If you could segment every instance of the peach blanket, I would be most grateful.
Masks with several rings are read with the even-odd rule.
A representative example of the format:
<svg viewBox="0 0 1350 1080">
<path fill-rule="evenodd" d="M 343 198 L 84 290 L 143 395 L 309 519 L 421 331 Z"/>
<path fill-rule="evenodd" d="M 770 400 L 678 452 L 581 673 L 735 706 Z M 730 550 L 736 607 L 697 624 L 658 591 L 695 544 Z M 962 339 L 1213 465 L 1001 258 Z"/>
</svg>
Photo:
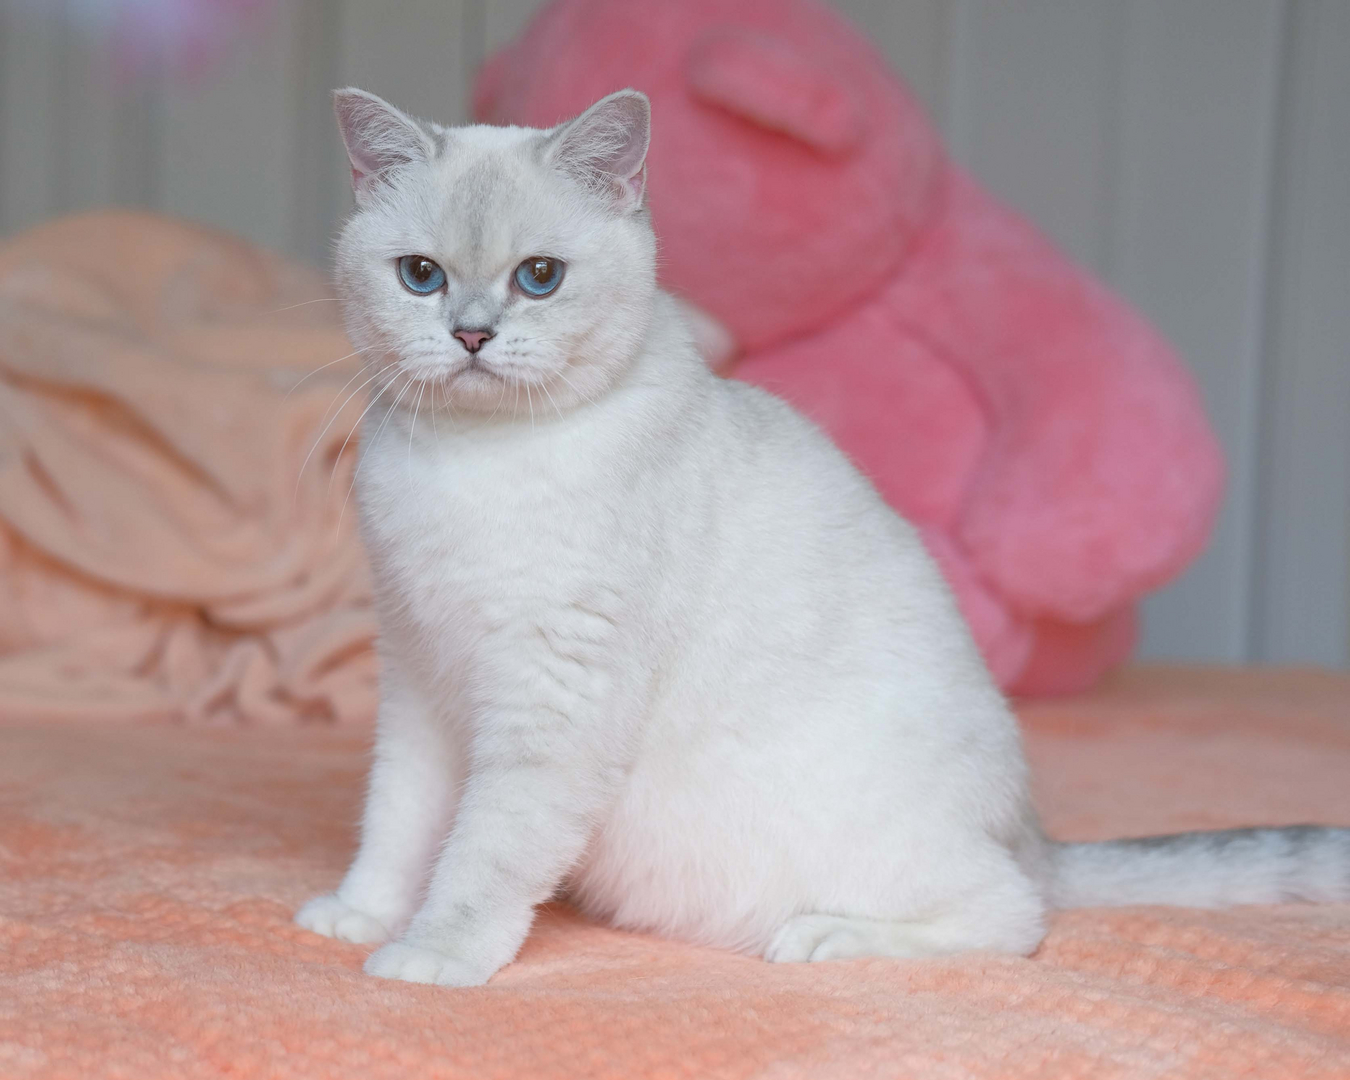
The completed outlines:
<svg viewBox="0 0 1350 1080">
<path fill-rule="evenodd" d="M 0 723 L 0 1075 L 9 1080 L 112 1077 L 461 1077 L 938 1078 L 1345 1077 L 1350 1075 L 1350 906 L 1253 908 L 1214 913 L 1146 908 L 1062 913 L 1035 959 L 977 955 L 922 962 L 860 961 L 784 966 L 595 927 L 560 907 L 544 912 L 520 959 L 482 989 L 452 990 L 375 981 L 359 972 L 366 949 L 313 936 L 288 921 L 298 902 L 336 883 L 351 849 L 363 768 L 363 737 L 322 725 L 243 732 L 164 725 L 83 723 Z M 1350 822 L 1350 677 L 1314 674 L 1151 670 L 1127 673 L 1093 696 L 1024 709 L 1040 804 L 1052 832 L 1069 839 L 1243 823 Z"/>
<path fill-rule="evenodd" d="M 49 223 L 0 246 L 0 713 L 38 717 L 160 717 L 213 722 L 369 717 L 373 701 L 369 591 L 350 506 L 343 514 L 355 453 L 347 438 L 363 405 L 360 371 L 322 278 L 221 233 L 149 214 L 101 213 Z"/>
</svg>

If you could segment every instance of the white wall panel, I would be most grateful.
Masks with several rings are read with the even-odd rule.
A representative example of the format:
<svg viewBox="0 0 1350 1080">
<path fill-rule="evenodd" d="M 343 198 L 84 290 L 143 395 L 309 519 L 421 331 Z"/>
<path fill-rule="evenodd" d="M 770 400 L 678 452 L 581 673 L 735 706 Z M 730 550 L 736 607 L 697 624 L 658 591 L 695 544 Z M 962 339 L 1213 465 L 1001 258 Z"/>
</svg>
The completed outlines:
<svg viewBox="0 0 1350 1080">
<path fill-rule="evenodd" d="M 57 199 L 56 178 L 60 162 L 61 68 L 59 62 L 62 50 L 60 23 L 7 6 L 0 0 L 0 225 L 8 232 L 29 226 L 64 208 Z"/>
<path fill-rule="evenodd" d="M 953 31 L 948 135 L 955 156 L 998 195 L 1039 224 L 1061 246 L 1082 263 L 1099 270 L 1107 260 L 1114 183 L 1120 52 L 1120 24 L 1126 7 L 1118 0 L 957 0 Z"/>
<path fill-rule="evenodd" d="M 924 102 L 932 116 L 940 123 L 945 120 L 949 98 L 952 21 L 952 4 L 947 0 L 836 0 L 835 5 L 868 34 Z"/>
<path fill-rule="evenodd" d="M 484 54 L 494 51 L 510 41 L 523 29 L 536 10 L 541 6 L 543 0 L 487 0 L 484 4 Z"/>
<path fill-rule="evenodd" d="M 1177 585 L 1148 602 L 1144 645 L 1149 655 L 1188 655 L 1229 662 L 1250 659 L 1257 433 L 1276 121 L 1283 39 L 1283 3 L 1273 0 L 1135 0 L 1125 29 L 1119 141 L 1112 164 L 1118 190 L 1112 221 L 1108 276 L 1171 338 L 1196 373 L 1229 462 L 1230 488 L 1209 552 Z"/>
<path fill-rule="evenodd" d="M 292 128 L 293 138 L 291 190 L 293 240 L 296 252 L 304 259 L 326 267 L 331 257 L 331 245 L 338 222 L 347 211 L 350 201 L 347 168 L 331 105 L 331 91 L 341 83 L 339 57 L 342 45 L 343 21 L 332 0 L 299 0 L 295 23 L 299 46 L 293 67 L 291 92 L 293 103 Z"/>
<path fill-rule="evenodd" d="M 160 209 L 230 229 L 258 243 L 289 251 L 295 250 L 293 184 L 296 164 L 291 79 L 300 50 L 298 8 L 285 4 L 265 33 L 255 35 L 197 84 L 167 77 L 162 81 L 156 187 Z"/>
<path fill-rule="evenodd" d="M 1296 0 L 1292 8 L 1277 156 L 1266 352 L 1257 455 L 1260 466 L 1256 496 L 1256 569 L 1253 601 L 1253 655 L 1265 660 L 1342 665 L 1350 663 L 1350 391 L 1350 5 L 1341 0 Z"/>
<path fill-rule="evenodd" d="M 340 0 L 341 41 L 337 76 L 341 82 L 360 86 L 386 98 L 413 115 L 454 123 L 467 119 L 471 73 L 481 50 L 481 10 L 478 5 L 460 0 L 401 0 L 395 5 L 359 0 Z"/>
</svg>

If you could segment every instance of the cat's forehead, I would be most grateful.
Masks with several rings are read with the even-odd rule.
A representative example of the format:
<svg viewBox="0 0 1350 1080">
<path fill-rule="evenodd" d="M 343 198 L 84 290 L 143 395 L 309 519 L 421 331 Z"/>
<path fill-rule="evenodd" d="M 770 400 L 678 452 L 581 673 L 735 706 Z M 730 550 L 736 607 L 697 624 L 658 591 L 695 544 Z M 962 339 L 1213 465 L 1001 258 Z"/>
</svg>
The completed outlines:
<svg viewBox="0 0 1350 1080">
<path fill-rule="evenodd" d="M 508 256 L 525 237 L 549 226 L 546 209 L 550 200 L 540 197 L 554 178 L 542 163 L 539 133 L 523 129 L 471 128 L 450 131 L 441 136 L 442 143 L 434 171 L 437 192 L 435 230 L 457 262 L 478 263 Z"/>
<path fill-rule="evenodd" d="M 461 162 L 451 157 L 444 164 L 441 179 L 443 196 L 438 229 L 446 239 L 473 249 L 489 247 L 509 223 L 509 208 L 520 200 L 520 185 L 513 169 L 498 155 L 484 154 Z"/>
</svg>

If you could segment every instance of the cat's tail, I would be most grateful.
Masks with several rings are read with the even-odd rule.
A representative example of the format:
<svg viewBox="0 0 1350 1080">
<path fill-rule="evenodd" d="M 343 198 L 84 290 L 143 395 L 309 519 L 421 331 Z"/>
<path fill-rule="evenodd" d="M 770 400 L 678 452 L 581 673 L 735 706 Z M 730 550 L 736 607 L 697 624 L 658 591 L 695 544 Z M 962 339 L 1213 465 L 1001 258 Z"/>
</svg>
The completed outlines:
<svg viewBox="0 0 1350 1080">
<path fill-rule="evenodd" d="M 1089 843 L 1056 844 L 1050 901 L 1055 908 L 1157 904 L 1204 908 L 1248 904 L 1350 901 L 1350 828 L 1304 826 L 1235 829 Z"/>
</svg>

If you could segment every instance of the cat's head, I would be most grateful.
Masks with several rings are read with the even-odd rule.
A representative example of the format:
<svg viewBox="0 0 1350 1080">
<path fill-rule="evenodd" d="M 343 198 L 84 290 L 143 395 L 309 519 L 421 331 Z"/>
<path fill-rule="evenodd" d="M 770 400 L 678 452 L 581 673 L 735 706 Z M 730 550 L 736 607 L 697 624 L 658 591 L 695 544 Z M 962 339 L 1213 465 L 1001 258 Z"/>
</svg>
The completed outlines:
<svg viewBox="0 0 1350 1080">
<path fill-rule="evenodd" d="M 647 97 L 623 90 L 602 99 L 579 117 L 550 130 L 480 126 L 447 128 L 414 120 L 374 95 L 348 88 L 335 94 L 335 109 L 351 165 L 356 207 L 338 242 L 337 273 L 350 335 L 376 373 L 371 384 L 408 406 L 419 397 L 459 411 L 519 415 L 529 408 L 563 408 L 602 395 L 633 362 L 651 320 L 656 290 L 655 244 L 644 206 L 645 164 L 650 124 Z"/>
</svg>

